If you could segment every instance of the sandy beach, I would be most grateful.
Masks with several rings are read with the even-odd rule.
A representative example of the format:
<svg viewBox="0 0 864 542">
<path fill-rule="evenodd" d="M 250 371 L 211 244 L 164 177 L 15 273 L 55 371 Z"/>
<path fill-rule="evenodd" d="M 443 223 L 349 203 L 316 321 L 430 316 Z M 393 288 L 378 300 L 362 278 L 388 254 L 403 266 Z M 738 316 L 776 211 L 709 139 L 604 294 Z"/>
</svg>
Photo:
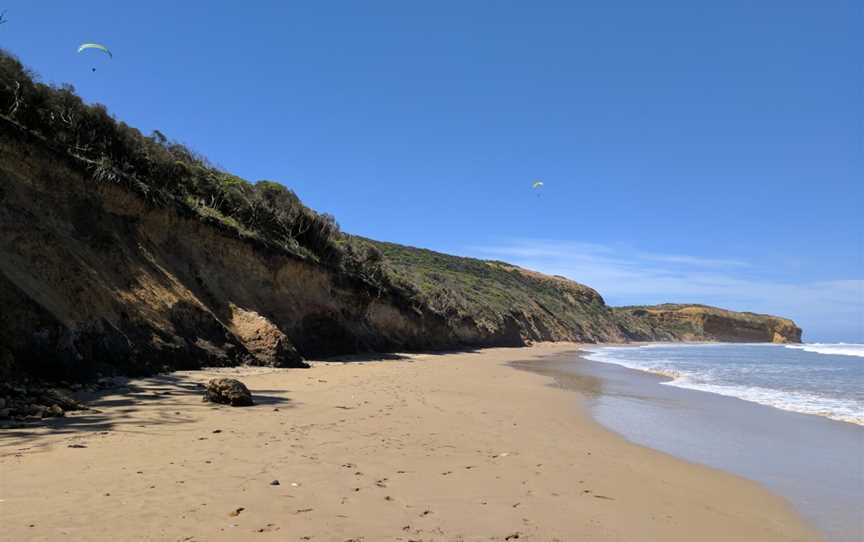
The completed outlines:
<svg viewBox="0 0 864 542">
<path fill-rule="evenodd" d="M 550 386 L 548 377 L 514 369 L 507 363 L 537 359 L 577 348 L 569 343 L 518 349 L 493 349 L 466 353 L 393 356 L 384 361 L 315 363 L 309 370 L 237 369 L 179 373 L 131 381 L 128 387 L 104 392 L 91 403 L 92 408 L 37 428 L 0 429 L 0 540 L 129 540 L 206 541 L 220 540 L 407 541 L 531 540 L 554 541 L 767 541 L 820 540 L 820 536 L 795 515 L 788 503 L 755 483 L 630 443 L 591 420 L 577 394 Z M 256 407 L 234 408 L 202 402 L 199 384 L 219 374 L 240 378 L 254 392 Z"/>
</svg>

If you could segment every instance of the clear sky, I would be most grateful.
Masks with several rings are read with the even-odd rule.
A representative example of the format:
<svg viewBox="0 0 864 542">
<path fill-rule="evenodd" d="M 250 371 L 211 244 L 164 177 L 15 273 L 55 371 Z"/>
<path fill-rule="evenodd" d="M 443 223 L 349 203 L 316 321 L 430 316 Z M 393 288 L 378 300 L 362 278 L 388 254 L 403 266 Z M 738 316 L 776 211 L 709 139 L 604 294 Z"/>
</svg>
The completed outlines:
<svg viewBox="0 0 864 542">
<path fill-rule="evenodd" d="M 805 329 L 807 341 L 864 341 L 864 144 L 863 3 L 857 0 L 592 1 L 327 1 L 287 2 L 0 0 L 9 22 L 0 27 L 0 43 L 49 82 L 73 84 L 85 99 L 106 104 L 117 117 L 148 132 L 154 128 L 208 156 L 213 162 L 250 180 L 275 179 L 294 189 L 310 207 L 333 213 L 348 232 L 466 255 L 501 259 L 564 275 L 597 288 L 610 303 L 699 302 L 793 316 Z M 114 52 L 113 62 L 97 52 L 75 54 L 83 41 L 105 42 Z M 529 188 L 535 178 L 546 182 L 540 198 Z"/>
</svg>

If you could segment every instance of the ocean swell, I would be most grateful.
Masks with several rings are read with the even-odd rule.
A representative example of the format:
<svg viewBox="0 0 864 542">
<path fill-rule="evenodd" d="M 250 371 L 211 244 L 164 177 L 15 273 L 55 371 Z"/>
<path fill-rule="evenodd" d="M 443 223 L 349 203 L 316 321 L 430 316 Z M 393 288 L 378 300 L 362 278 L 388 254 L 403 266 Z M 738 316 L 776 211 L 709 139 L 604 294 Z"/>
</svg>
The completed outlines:
<svg viewBox="0 0 864 542">
<path fill-rule="evenodd" d="M 674 379 L 662 384 L 688 389 L 707 392 L 732 397 L 789 411 L 806 414 L 816 415 L 864 426 L 864 414 L 854 401 L 826 397 L 808 393 L 789 391 L 781 391 L 759 387 L 723 385 L 695 382 L 686 376 Z"/>
<path fill-rule="evenodd" d="M 700 365 L 669 351 L 659 355 L 653 354 L 665 346 L 653 344 L 636 347 L 603 347 L 586 349 L 584 358 L 592 361 L 615 364 L 632 369 L 664 376 L 668 379 L 660 384 L 732 397 L 793 412 L 820 416 L 864 426 L 864 405 L 860 399 L 853 396 L 832 396 L 830 391 L 797 389 L 778 389 L 752 384 L 752 376 L 757 374 L 775 379 L 786 378 L 807 378 L 809 368 L 805 366 L 795 366 L 778 360 L 758 365 L 739 365 L 732 361 L 720 366 Z M 819 354 L 864 357 L 864 345 L 842 344 L 813 344 L 786 347 Z M 821 367 L 822 375 L 828 374 L 835 369 Z M 776 348 L 772 345 L 749 345 Z M 792 381 L 783 383 L 789 386 L 794 385 Z M 643 357 L 650 352 L 652 357 Z"/>
<path fill-rule="evenodd" d="M 839 355 L 860 357 L 864 357 L 864 344 L 842 343 L 824 344 L 826 343 L 811 343 L 800 345 L 785 345 L 786 348 L 801 350 L 813 353 L 829 355 Z"/>
</svg>

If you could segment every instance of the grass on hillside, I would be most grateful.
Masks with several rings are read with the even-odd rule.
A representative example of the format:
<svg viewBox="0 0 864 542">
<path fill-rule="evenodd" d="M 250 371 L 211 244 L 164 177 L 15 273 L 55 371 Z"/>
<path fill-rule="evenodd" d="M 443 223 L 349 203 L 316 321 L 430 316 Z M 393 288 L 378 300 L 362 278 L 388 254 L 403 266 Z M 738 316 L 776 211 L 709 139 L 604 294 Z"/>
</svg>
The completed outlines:
<svg viewBox="0 0 864 542">
<path fill-rule="evenodd" d="M 369 241 L 381 250 L 390 271 L 403 281 L 412 284 L 417 294 L 435 310 L 454 316 L 480 316 L 498 321 L 505 315 L 518 311 L 554 319 L 571 326 L 591 327 L 590 318 L 609 316 L 608 309 L 600 296 L 591 288 L 562 278 L 550 277 L 519 268 L 503 262 L 461 257 L 385 242 Z"/>
</svg>

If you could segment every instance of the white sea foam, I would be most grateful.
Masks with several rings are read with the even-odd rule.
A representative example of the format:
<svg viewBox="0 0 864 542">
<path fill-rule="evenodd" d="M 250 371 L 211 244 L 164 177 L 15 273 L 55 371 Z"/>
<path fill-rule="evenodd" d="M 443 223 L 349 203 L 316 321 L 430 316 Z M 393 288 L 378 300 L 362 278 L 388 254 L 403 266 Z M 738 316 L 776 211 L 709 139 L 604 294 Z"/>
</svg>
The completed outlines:
<svg viewBox="0 0 864 542">
<path fill-rule="evenodd" d="M 759 387 L 735 386 L 694 382 L 686 376 L 677 378 L 663 384 L 681 388 L 702 391 L 732 397 L 789 411 L 820 416 L 864 426 L 864 413 L 859 405 L 853 401 L 820 396 L 813 394 L 789 391 L 781 391 Z"/>
<path fill-rule="evenodd" d="M 649 362 L 616 357 L 603 350 L 616 351 L 616 352 L 630 347 L 615 348 L 617 347 L 607 347 L 602 349 L 585 349 L 591 353 L 584 355 L 584 358 L 593 361 L 616 364 L 628 368 L 651 373 L 671 378 L 678 378 L 682 376 L 681 372 L 671 366 L 671 362 L 664 360 L 652 360 Z"/>
<path fill-rule="evenodd" d="M 801 350 L 814 353 L 830 355 L 840 355 L 860 357 L 864 357 L 864 344 L 844 343 L 809 343 L 801 345 L 784 345 L 788 348 Z"/>
<path fill-rule="evenodd" d="M 634 347 L 643 349 L 666 348 L 678 348 L 701 347 L 721 345 L 723 343 L 692 343 L 682 342 L 680 343 L 653 343 L 622 347 L 623 348 L 632 348 Z"/>
<path fill-rule="evenodd" d="M 784 350 L 778 347 L 777 354 L 769 354 L 770 361 L 748 365 L 725 359 L 717 364 L 693 361 L 703 356 L 670 352 L 656 352 L 664 345 L 649 345 L 650 351 L 641 353 L 635 347 L 604 347 L 587 349 L 585 358 L 593 361 L 616 364 L 628 368 L 661 375 L 671 379 L 661 384 L 682 388 L 724 395 L 789 411 L 826 417 L 837 420 L 864 425 L 864 406 L 859 397 L 838 395 L 828 388 L 818 390 L 794 389 L 796 382 L 810 378 L 809 371 L 813 369 L 807 364 L 796 364 L 775 357 Z M 864 355 L 864 345 L 814 345 L 796 345 L 796 349 L 818 348 L 823 350 L 819 354 L 848 355 Z M 775 388 L 753 385 L 753 378 L 767 378 Z M 839 370 L 822 364 L 819 369 L 822 378 Z M 736 348 L 733 344 L 726 348 Z"/>
</svg>

